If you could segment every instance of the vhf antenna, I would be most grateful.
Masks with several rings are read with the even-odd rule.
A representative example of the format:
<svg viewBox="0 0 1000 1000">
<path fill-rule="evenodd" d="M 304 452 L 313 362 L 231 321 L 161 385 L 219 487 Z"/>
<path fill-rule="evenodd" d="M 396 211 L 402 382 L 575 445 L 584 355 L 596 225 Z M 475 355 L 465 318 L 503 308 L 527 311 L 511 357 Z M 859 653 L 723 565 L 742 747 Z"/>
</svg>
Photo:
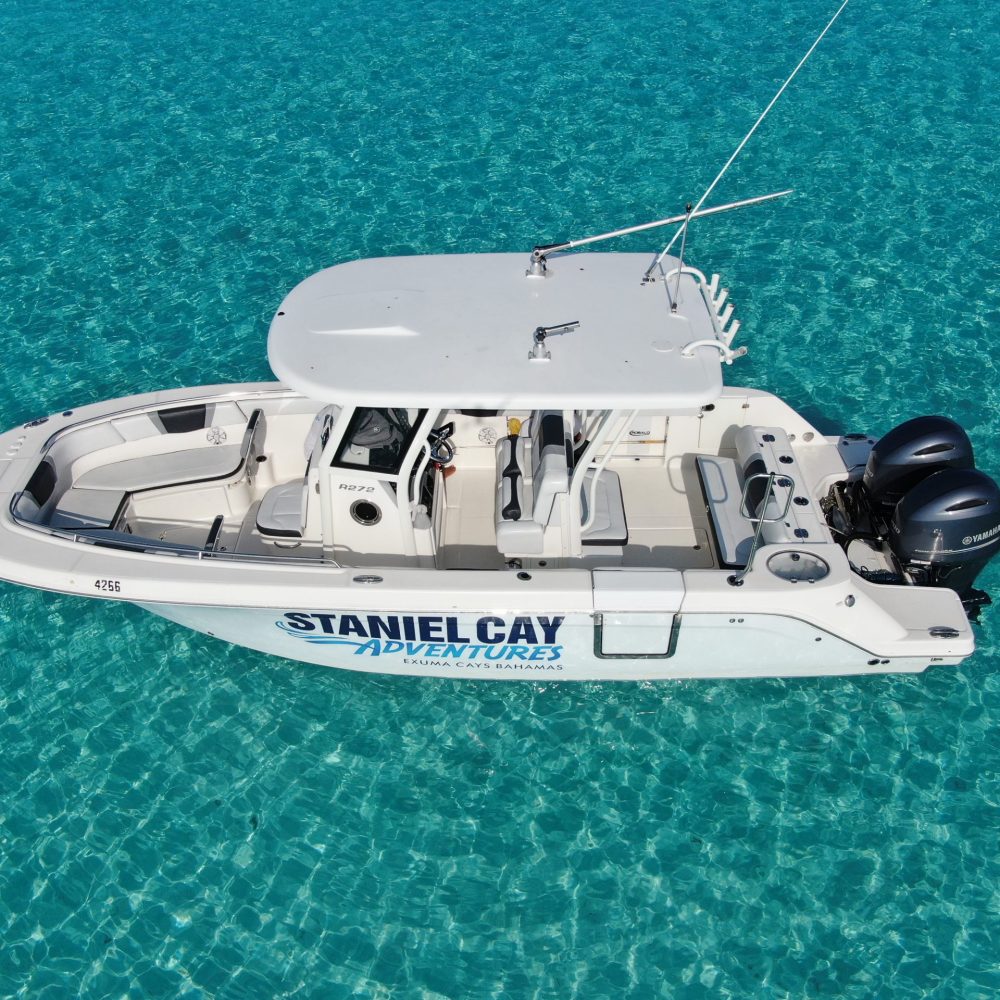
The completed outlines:
<svg viewBox="0 0 1000 1000">
<path fill-rule="evenodd" d="M 823 38 L 839 17 L 850 1 L 844 1 L 791 73 L 781 86 L 749 131 L 741 141 L 716 177 L 705 191 L 692 210 L 686 213 L 683 226 L 676 232 L 667 245 L 657 256 L 644 273 L 643 280 L 649 282 L 652 271 L 659 265 L 675 243 L 679 235 L 686 232 L 689 219 L 697 216 L 700 208 L 736 159 L 744 147 L 799 71 L 803 67 Z"/>
<path fill-rule="evenodd" d="M 528 278 L 543 278 L 546 273 L 546 258 L 551 254 L 620 236 L 627 235 L 662 226 L 679 223 L 683 224 L 643 274 L 643 282 L 652 281 L 651 273 L 662 261 L 682 233 L 686 236 L 688 224 L 694 219 L 768 201 L 792 193 L 788 190 L 703 209 L 703 204 L 733 163 L 751 137 L 848 4 L 850 0 L 843 0 L 839 8 L 782 85 L 716 177 L 693 207 L 687 207 L 684 214 L 575 240 L 534 246 L 527 271 Z"/>
</svg>

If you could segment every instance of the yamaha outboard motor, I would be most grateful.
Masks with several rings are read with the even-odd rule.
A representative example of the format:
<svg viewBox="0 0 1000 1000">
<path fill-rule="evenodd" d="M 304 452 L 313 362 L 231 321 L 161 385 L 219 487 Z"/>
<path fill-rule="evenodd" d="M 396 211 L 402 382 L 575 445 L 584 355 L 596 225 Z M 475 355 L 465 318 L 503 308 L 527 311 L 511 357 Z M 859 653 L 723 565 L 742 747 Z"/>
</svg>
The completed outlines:
<svg viewBox="0 0 1000 1000">
<path fill-rule="evenodd" d="M 875 552 L 889 550 L 897 570 L 861 569 L 857 571 L 874 582 L 951 588 L 958 594 L 971 620 L 976 621 L 981 607 L 990 603 L 990 597 L 973 586 L 978 575 L 1000 548 L 1000 488 L 990 477 L 974 468 L 973 450 L 967 434 L 956 422 L 941 416 L 923 416 L 904 422 L 877 441 L 870 453 L 862 479 L 834 484 L 823 504 L 828 523 L 850 557 L 851 546 L 857 542 Z"/>
<path fill-rule="evenodd" d="M 965 430 L 954 421 L 942 416 L 923 416 L 906 421 L 878 440 L 871 452 L 864 472 L 863 481 L 872 513 L 887 523 L 900 500 L 923 479 L 942 469 L 972 469 L 974 465 L 973 449 Z"/>
<path fill-rule="evenodd" d="M 990 477 L 978 470 L 967 468 L 948 468 L 933 473 L 908 491 L 896 507 L 891 523 L 888 540 L 893 553 L 915 582 L 927 586 L 947 587 L 957 592 L 963 601 L 981 603 L 972 587 L 977 575 L 1000 549 L 1000 488 Z"/>
</svg>

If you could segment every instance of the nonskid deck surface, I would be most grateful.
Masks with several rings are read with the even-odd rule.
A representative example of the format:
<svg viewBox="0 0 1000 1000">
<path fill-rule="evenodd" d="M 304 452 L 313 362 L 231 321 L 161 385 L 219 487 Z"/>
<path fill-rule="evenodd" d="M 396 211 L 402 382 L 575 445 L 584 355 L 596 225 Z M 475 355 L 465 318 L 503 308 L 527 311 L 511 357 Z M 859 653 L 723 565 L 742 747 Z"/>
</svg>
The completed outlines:
<svg viewBox="0 0 1000 1000">
<path fill-rule="evenodd" d="M 138 505 L 127 526 L 134 536 L 193 546 L 203 545 L 215 517 L 224 512 L 225 519 L 214 551 L 264 557 L 321 558 L 323 553 L 321 540 L 279 540 L 266 538 L 256 529 L 255 517 L 261 500 L 246 500 L 253 495 L 247 490 L 239 503 L 236 489 L 209 491 L 188 491 L 168 489 L 146 505 Z M 707 520 L 703 514 L 697 519 L 689 496 L 672 487 L 663 468 L 619 468 L 630 539 L 622 552 L 622 566 L 711 569 L 713 560 Z M 497 548 L 493 516 L 494 470 L 473 468 L 460 469 L 446 481 L 447 508 L 443 535 L 437 546 L 437 565 L 443 569 L 503 569 L 506 561 Z M 189 514 L 183 518 L 158 518 L 150 515 L 155 502 L 156 509 L 184 506 Z"/>
<path fill-rule="evenodd" d="M 698 506 L 700 497 L 692 503 L 688 495 L 672 487 L 664 467 L 642 468 L 636 464 L 613 467 L 620 477 L 628 526 L 628 544 L 624 546 L 621 565 L 628 567 L 667 567 L 679 569 L 712 568 L 713 560 L 707 522 L 703 512 L 697 520 L 693 508 Z M 493 510 L 496 477 L 494 469 L 472 468 L 458 470 L 444 482 L 447 510 L 444 534 L 438 546 L 440 569 L 502 569 L 506 562 L 497 549 Z"/>
</svg>

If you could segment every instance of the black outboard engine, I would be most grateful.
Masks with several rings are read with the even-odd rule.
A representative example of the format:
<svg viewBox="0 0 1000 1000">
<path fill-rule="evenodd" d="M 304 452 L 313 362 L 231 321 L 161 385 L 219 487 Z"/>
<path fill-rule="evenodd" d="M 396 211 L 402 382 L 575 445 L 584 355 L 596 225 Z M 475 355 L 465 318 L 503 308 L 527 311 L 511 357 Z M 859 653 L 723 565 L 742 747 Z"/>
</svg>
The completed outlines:
<svg viewBox="0 0 1000 1000">
<path fill-rule="evenodd" d="M 873 582 L 952 588 L 959 596 L 971 620 L 977 620 L 980 609 L 991 602 L 988 595 L 974 588 L 976 577 L 1000 548 L 1000 487 L 988 476 L 974 468 L 973 448 L 965 431 L 955 422 L 943 416 L 922 416 L 903 423 L 878 440 L 870 452 L 862 479 L 835 483 L 823 503 L 827 522 L 851 559 L 851 546 L 858 542 L 860 551 L 883 552 L 896 564 L 895 569 L 873 569 L 862 563 L 857 572 Z"/>
<path fill-rule="evenodd" d="M 889 521 L 898 503 L 914 486 L 933 473 L 946 468 L 970 469 L 974 467 L 973 449 L 965 430 L 954 421 L 942 416 L 923 416 L 904 422 L 879 439 L 870 453 L 863 477 L 863 483 L 872 514 L 884 522 Z"/>
<path fill-rule="evenodd" d="M 947 587 L 957 592 L 963 601 L 976 600 L 973 585 L 977 575 L 1000 549 L 1000 487 L 986 474 L 972 468 L 947 468 L 933 473 L 908 491 L 896 507 L 891 522 L 888 540 L 891 550 L 914 582 L 926 586 Z"/>
</svg>

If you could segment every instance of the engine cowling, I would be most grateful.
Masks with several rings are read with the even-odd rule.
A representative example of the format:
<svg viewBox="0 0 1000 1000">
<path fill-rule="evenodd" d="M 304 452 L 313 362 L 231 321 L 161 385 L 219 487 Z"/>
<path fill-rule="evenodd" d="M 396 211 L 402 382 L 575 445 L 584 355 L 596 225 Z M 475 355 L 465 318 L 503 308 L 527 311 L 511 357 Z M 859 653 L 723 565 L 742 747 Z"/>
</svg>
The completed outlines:
<svg viewBox="0 0 1000 1000">
<path fill-rule="evenodd" d="M 986 473 L 970 468 L 946 468 L 932 473 L 911 488 L 897 505 L 891 519 L 888 540 L 890 547 L 904 569 L 920 584 L 952 588 L 963 598 L 968 595 L 979 573 L 1000 549 L 1000 488 Z"/>
<path fill-rule="evenodd" d="M 863 477 L 863 481 L 873 513 L 888 521 L 897 505 L 905 495 L 921 481 L 936 472 L 945 469 L 971 469 L 975 466 L 972 445 L 964 429 L 954 421 L 942 416 L 922 416 L 904 422 L 879 439 L 870 453 Z"/>
</svg>

